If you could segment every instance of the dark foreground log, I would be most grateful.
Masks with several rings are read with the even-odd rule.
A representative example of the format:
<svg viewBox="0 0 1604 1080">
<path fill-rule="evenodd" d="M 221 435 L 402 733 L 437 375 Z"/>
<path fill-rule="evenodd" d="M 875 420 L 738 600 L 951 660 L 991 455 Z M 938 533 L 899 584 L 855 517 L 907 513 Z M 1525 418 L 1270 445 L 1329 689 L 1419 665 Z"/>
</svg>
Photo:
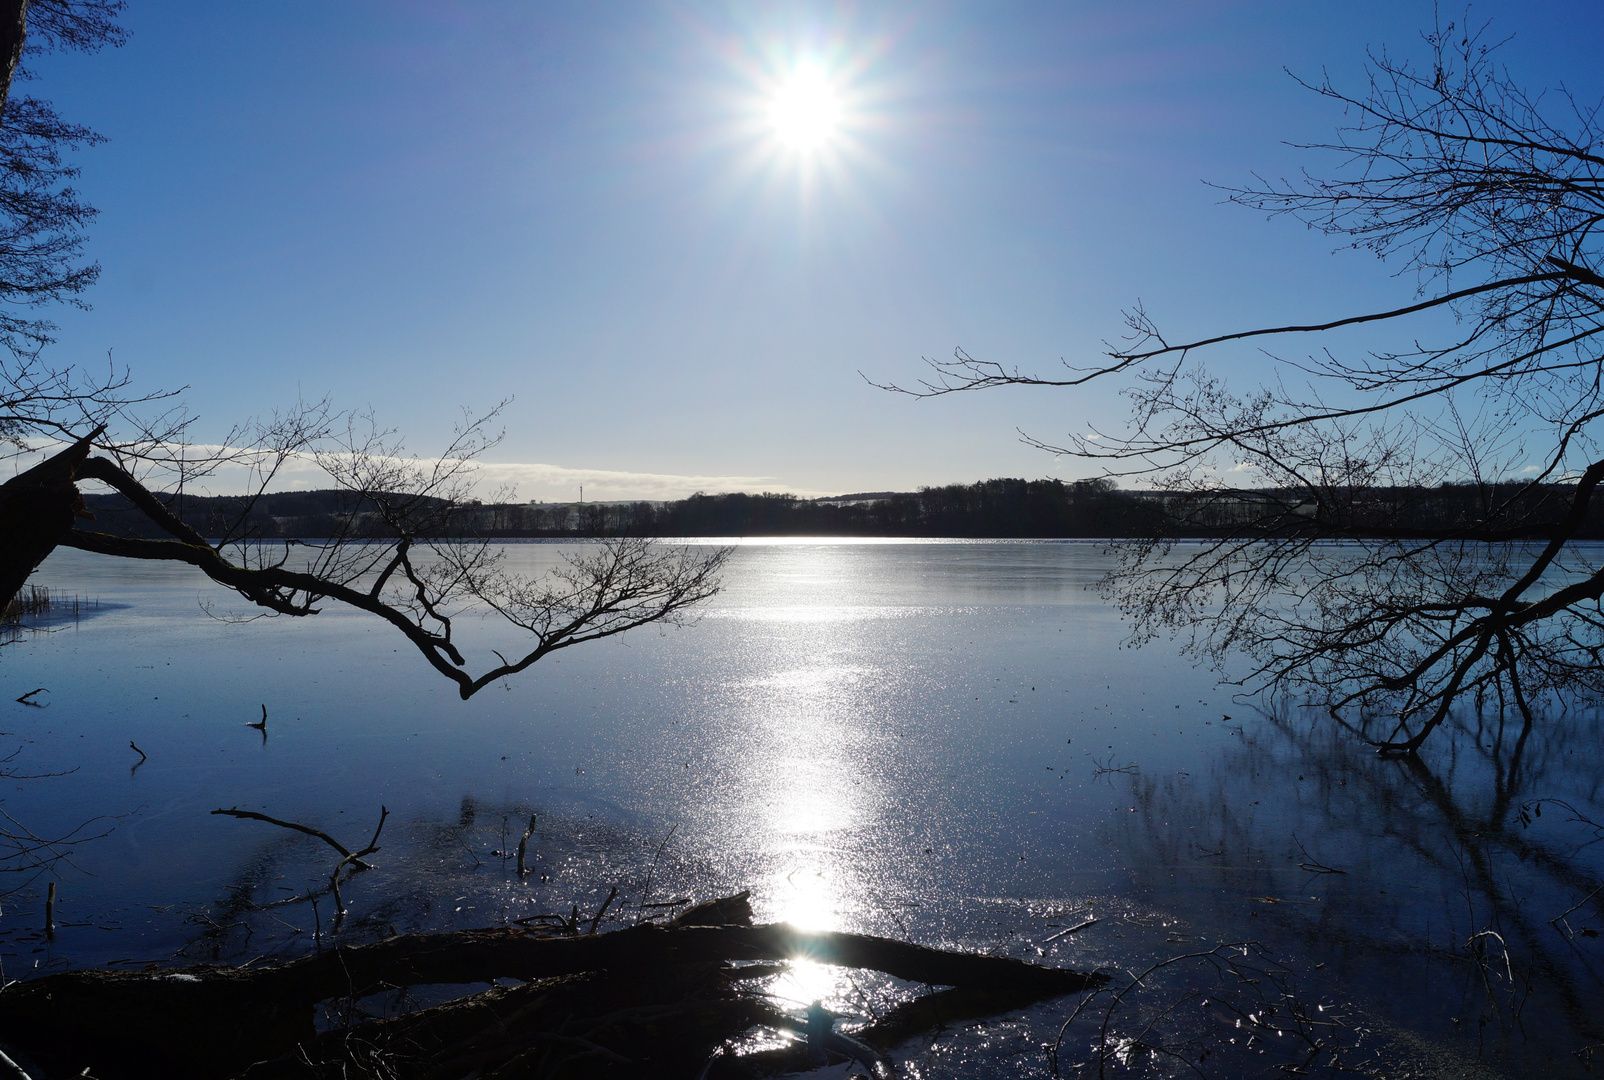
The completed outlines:
<svg viewBox="0 0 1604 1080">
<path fill-rule="evenodd" d="M 906 980 L 934 985 L 1025 988 L 1045 994 L 1066 994 L 1088 986 L 1086 974 L 1036 966 L 1009 958 L 950 952 L 869 935 L 803 931 L 786 924 L 668 928 L 644 925 L 595 936 L 549 938 L 520 929 L 477 930 L 427 935 L 404 935 L 366 946 L 329 950 L 315 957 L 259 972 L 236 973 L 236 977 L 279 998 L 313 1001 L 339 996 L 360 996 L 397 985 L 466 984 L 505 978 L 532 980 L 598 970 L 645 971 L 699 964 L 741 961 L 804 959 L 835 965 L 876 970 Z M 139 975 L 120 976 L 138 981 Z"/>
<path fill-rule="evenodd" d="M 1100 985 L 1104 976 L 1035 966 L 1009 958 L 957 953 L 869 935 L 802 931 L 785 924 L 752 926 L 744 895 L 688 911 L 668 926 L 642 925 L 599 935 L 558 937 L 516 927 L 397 937 L 367 945 L 337 948 L 277 966 L 249 970 L 207 965 L 156 972 L 73 971 L 22 983 L 0 992 L 0 1039 L 63 1073 L 89 1072 L 101 1080 L 138 1076 L 221 1078 L 243 1074 L 253 1080 L 374 1075 L 404 1080 L 478 1076 L 696 1077 L 720 1046 L 755 1026 L 785 1027 L 788 1021 L 747 988 L 742 967 L 751 962 L 799 959 L 875 970 L 914 982 L 957 987 L 995 1012 Z M 320 1035 L 313 1027 L 318 1002 L 357 999 L 403 987 L 483 983 L 514 978 L 524 985 L 497 988 L 438 1006 L 387 1019 L 360 1019 Z M 891 1044 L 919 1030 L 918 1010 L 904 1009 L 905 1019 L 862 1035 Z M 955 1018 L 951 1010 L 926 1010 L 931 1022 Z M 731 919 L 731 925 L 696 925 L 711 918 Z"/>
</svg>

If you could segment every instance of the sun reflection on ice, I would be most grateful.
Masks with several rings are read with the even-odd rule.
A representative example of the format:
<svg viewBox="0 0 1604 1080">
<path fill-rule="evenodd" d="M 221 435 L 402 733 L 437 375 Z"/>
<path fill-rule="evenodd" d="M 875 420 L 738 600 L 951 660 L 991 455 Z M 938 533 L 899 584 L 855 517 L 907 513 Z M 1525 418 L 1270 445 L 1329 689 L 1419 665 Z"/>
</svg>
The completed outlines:
<svg viewBox="0 0 1604 1080">
<path fill-rule="evenodd" d="M 833 883 L 823 868 L 804 867 L 791 872 L 772 884 L 777 905 L 777 918 L 804 930 L 832 930 L 838 928 L 839 914 Z"/>
<path fill-rule="evenodd" d="M 778 561 L 768 575 L 802 591 L 806 603 L 741 607 L 725 616 L 743 620 L 742 678 L 732 688 L 739 696 L 739 741 L 736 745 L 738 813 L 747 823 L 738 841 L 762 852 L 751 879 L 763 918 L 815 932 L 865 929 L 863 908 L 876 863 L 873 845 L 885 812 L 883 783 L 876 762 L 889 752 L 903 750 L 885 724 L 883 698 L 894 659 L 868 660 L 859 645 L 867 626 L 898 613 L 867 597 L 843 594 L 839 561 L 852 559 L 851 553 L 812 553 L 808 559 Z M 836 1011 L 855 1012 L 856 988 L 847 970 L 801 955 L 767 988 L 779 1006 L 796 1015 L 815 1000 Z"/>
<path fill-rule="evenodd" d="M 833 930 L 839 928 L 840 908 L 836 877 L 832 870 L 822 866 L 805 864 L 785 875 L 776 875 L 769 887 L 769 895 L 775 900 L 775 919 L 806 930 Z M 793 957 L 787 973 L 774 983 L 769 991 L 788 1006 L 805 1006 L 815 1001 L 829 1003 L 839 999 L 850 987 L 840 968 L 801 957 Z"/>
<path fill-rule="evenodd" d="M 777 763 L 776 787 L 766 815 L 769 829 L 779 843 L 788 848 L 807 850 L 814 847 L 827 836 L 850 828 L 857 818 L 857 799 L 851 790 L 852 784 L 835 773 L 840 767 L 839 761 L 820 761 L 816 757 L 788 756 Z"/>
<path fill-rule="evenodd" d="M 832 755 L 825 761 L 796 758 L 785 760 L 781 770 L 795 781 L 778 788 L 770 816 L 770 828 L 789 854 L 774 871 L 765 892 L 773 906 L 773 918 L 805 930 L 841 930 L 847 873 L 839 861 L 842 853 L 819 839 L 850 827 L 854 820 L 855 803 L 837 789 L 841 759 Z M 841 968 L 794 956 L 789 971 L 775 982 L 769 991 L 788 1006 L 801 1007 L 818 1000 L 827 1004 L 840 999 L 850 988 Z"/>
</svg>

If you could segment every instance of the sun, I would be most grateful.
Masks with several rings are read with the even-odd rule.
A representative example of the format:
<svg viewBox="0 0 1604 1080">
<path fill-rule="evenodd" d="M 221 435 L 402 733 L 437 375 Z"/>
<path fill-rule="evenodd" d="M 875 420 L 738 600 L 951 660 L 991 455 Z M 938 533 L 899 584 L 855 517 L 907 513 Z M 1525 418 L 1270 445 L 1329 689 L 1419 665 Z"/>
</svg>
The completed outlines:
<svg viewBox="0 0 1604 1080">
<path fill-rule="evenodd" d="M 840 101 L 825 72 L 814 66 L 798 67 L 776 91 L 770 103 L 769 119 L 775 135 L 784 143 L 795 150 L 803 152 L 819 149 L 831 140 L 838 128 L 842 111 Z"/>
</svg>

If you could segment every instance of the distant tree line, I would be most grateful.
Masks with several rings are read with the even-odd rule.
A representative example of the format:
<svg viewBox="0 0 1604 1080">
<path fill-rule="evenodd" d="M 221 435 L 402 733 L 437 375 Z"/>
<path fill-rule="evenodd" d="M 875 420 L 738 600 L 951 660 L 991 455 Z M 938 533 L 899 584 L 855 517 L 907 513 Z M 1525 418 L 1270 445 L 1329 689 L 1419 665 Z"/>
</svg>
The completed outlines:
<svg viewBox="0 0 1604 1080">
<path fill-rule="evenodd" d="M 1547 514 L 1558 520 L 1572 503 L 1573 486 L 1447 484 L 1428 488 L 1328 489 L 1317 494 L 1270 489 L 1169 492 L 1119 490 L 1111 480 L 991 480 L 855 498 L 812 500 L 789 494 L 698 494 L 678 501 L 572 504 L 442 503 L 436 516 L 446 534 L 483 537 L 756 536 L 840 535 L 849 536 L 1001 538 L 1116 538 L 1160 535 L 1214 537 L 1263 528 L 1270 521 L 1279 535 L 1369 536 L 1437 533 L 1468 521 L 1529 521 Z M 384 524 L 372 499 L 337 490 L 268 493 L 253 498 L 169 496 L 168 508 L 199 533 L 209 535 L 225 522 L 263 539 L 310 538 L 347 535 L 355 519 L 372 535 L 384 535 Z M 119 493 L 85 496 L 97 530 L 128 536 L 156 537 L 164 534 Z M 1579 537 L 1604 538 L 1604 510 L 1591 510 L 1577 532 Z"/>
<path fill-rule="evenodd" d="M 1148 496 L 1163 502 L 1163 526 L 1155 535 L 1213 537 L 1257 536 L 1267 538 L 1349 537 L 1360 538 L 1459 538 L 1481 542 L 1542 538 L 1545 522 L 1557 527 L 1575 513 L 1576 485 L 1507 482 L 1426 486 L 1318 486 L 1245 490 L 1190 490 Z M 1590 504 L 1576 521 L 1576 539 L 1604 538 L 1604 508 Z"/>
<path fill-rule="evenodd" d="M 1086 480 L 1067 483 L 1057 480 L 994 479 L 968 485 L 949 485 L 862 501 L 800 499 L 791 495 L 699 495 L 660 506 L 650 518 L 658 535 L 819 535 L 1029 538 L 1135 535 L 1152 516 L 1152 505 L 1119 490 L 1108 480 Z"/>
</svg>

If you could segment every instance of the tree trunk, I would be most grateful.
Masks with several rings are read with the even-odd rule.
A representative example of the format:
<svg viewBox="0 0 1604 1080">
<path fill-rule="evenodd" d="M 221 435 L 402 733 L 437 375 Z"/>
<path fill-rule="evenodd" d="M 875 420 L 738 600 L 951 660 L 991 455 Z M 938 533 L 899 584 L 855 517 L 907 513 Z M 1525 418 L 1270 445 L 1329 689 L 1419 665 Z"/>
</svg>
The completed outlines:
<svg viewBox="0 0 1604 1080">
<path fill-rule="evenodd" d="M 71 446 L 0 485 L 0 613 L 8 608 L 31 574 L 73 528 L 75 516 L 91 516 L 74 483 L 77 468 L 87 459 L 92 440 L 102 434 L 100 428 Z"/>
<path fill-rule="evenodd" d="M 0 0 L 0 114 L 3 114 L 11 83 L 21 55 L 26 35 L 26 17 L 28 0 Z"/>
</svg>

